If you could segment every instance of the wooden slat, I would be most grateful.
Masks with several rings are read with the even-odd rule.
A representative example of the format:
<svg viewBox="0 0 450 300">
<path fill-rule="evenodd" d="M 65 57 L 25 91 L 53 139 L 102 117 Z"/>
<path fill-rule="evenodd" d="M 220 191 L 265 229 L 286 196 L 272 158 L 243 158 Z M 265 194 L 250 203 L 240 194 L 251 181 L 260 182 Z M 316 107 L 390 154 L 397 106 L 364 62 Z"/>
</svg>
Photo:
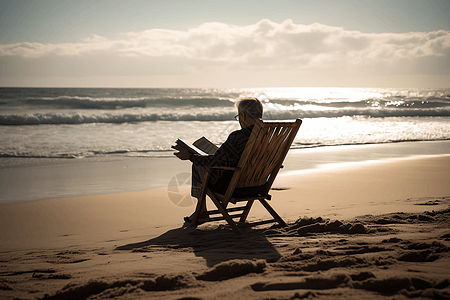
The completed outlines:
<svg viewBox="0 0 450 300">
<path fill-rule="evenodd" d="M 267 196 L 254 196 L 252 197 L 235 198 L 231 198 L 237 203 L 240 202 L 249 201 L 251 199 L 266 199 Z"/>
<path fill-rule="evenodd" d="M 252 227 L 262 225 L 273 223 L 279 222 L 277 220 L 273 219 L 266 219 L 268 220 L 257 221 L 249 223 L 246 223 L 242 226 L 240 227 Z"/>
<path fill-rule="evenodd" d="M 208 217 L 207 222 L 219 221 L 226 220 L 224 216 L 218 216 L 220 217 L 215 217 L 209 218 Z M 242 217 L 242 214 L 237 214 L 239 215 L 229 215 L 231 219 L 240 218 Z"/>
<path fill-rule="evenodd" d="M 260 178 L 257 174 L 259 173 L 258 168 L 264 168 L 264 164 L 260 163 L 266 161 L 265 157 L 267 153 L 270 142 L 274 134 L 276 134 L 276 127 L 268 126 L 264 124 L 261 132 L 263 132 L 263 137 L 259 136 L 259 144 L 254 146 L 254 152 L 250 158 L 249 164 L 246 165 L 247 169 L 244 175 L 244 178 L 240 182 L 239 186 L 245 187 L 246 186 L 256 186 L 264 184 L 264 178 Z"/>
<path fill-rule="evenodd" d="M 290 134 L 288 139 L 286 141 L 286 145 L 280 154 L 280 167 L 284 160 L 295 137 L 302 123 L 301 119 L 297 119 Z M 264 193 L 268 193 L 280 169 L 278 168 L 274 168 L 274 169 L 270 175 L 270 176 L 267 183 L 265 184 Z"/>
<path fill-rule="evenodd" d="M 245 171 L 241 174 L 241 178 L 238 183 L 237 187 L 258 186 L 258 184 L 253 182 L 254 178 L 254 169 L 260 165 L 261 165 L 261 161 L 262 157 L 261 156 L 266 150 L 268 142 L 270 138 L 273 133 L 273 129 L 267 127 L 263 125 L 262 129 L 261 129 L 257 138 L 258 142 L 254 144 L 254 149 L 248 159 L 245 167 Z"/>
<path fill-rule="evenodd" d="M 281 126 L 275 127 L 264 124 L 264 128 L 269 127 L 267 131 L 263 131 L 267 134 L 263 138 L 259 138 L 261 142 L 259 147 L 255 147 L 257 150 L 251 159 L 250 163 L 246 166 L 248 170 L 243 174 L 240 175 L 244 177 L 239 182 L 238 187 L 249 186 L 256 186 L 263 185 L 266 181 L 268 176 L 279 162 L 277 154 L 280 148 L 283 148 L 289 135 L 292 131 L 292 124 L 288 124 L 291 126 Z M 267 162 L 264 164 L 260 163 L 262 162 Z"/>
<path fill-rule="evenodd" d="M 263 124 L 262 120 L 258 120 L 255 124 L 246 146 L 241 157 L 237 167 L 241 170 L 246 166 L 247 159 L 251 152 L 256 141 L 260 131 Z M 239 180 L 242 171 L 238 171 L 234 173 L 224 197 L 226 199 L 230 199 Z M 229 200 L 224 200 L 224 205 L 227 205 Z"/>
<path fill-rule="evenodd" d="M 270 170 L 267 173 L 267 174 L 263 173 L 263 169 L 259 174 L 257 173 L 256 172 L 255 176 L 265 179 L 268 177 L 266 176 L 270 173 L 274 166 L 274 161 L 276 161 L 277 153 L 278 150 L 281 145 L 280 141 L 283 139 L 287 131 L 283 128 L 279 128 L 278 133 L 278 135 L 273 137 L 269 146 L 269 148 L 266 155 L 266 160 L 265 158 L 266 164 L 262 166 L 265 166 L 264 171 Z"/>
<path fill-rule="evenodd" d="M 211 215 L 218 214 L 222 213 L 218 210 L 210 210 L 210 211 L 202 213 L 201 216 L 202 217 L 207 217 Z M 243 210 L 247 209 L 246 208 L 246 206 L 242 206 L 240 207 L 227 208 L 226 211 L 228 212 L 233 212 Z"/>
<path fill-rule="evenodd" d="M 285 128 L 283 135 L 276 139 L 274 148 L 272 154 L 268 163 L 268 167 L 266 168 L 267 172 L 268 173 L 262 174 L 262 177 L 267 178 L 270 173 L 271 173 L 273 169 L 279 165 L 283 162 L 279 160 L 283 159 L 284 161 L 284 157 L 282 157 L 282 154 L 285 147 L 289 147 L 291 145 L 287 143 L 287 140 L 290 134 L 293 133 L 292 128 Z"/>
</svg>

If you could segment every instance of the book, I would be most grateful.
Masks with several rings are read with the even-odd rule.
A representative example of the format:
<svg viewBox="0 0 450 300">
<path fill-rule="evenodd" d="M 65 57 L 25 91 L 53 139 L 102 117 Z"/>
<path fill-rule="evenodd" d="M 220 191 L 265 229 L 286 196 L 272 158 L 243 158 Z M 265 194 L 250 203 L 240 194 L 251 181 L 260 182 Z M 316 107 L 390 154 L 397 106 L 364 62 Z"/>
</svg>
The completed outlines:
<svg viewBox="0 0 450 300">
<path fill-rule="evenodd" d="M 178 150 L 181 148 L 186 149 L 189 153 L 194 154 L 203 155 L 201 156 L 213 155 L 218 148 L 216 145 L 215 145 L 205 137 L 203 136 L 191 144 L 190 144 L 182 139 L 177 139 L 176 144 L 177 145 L 172 146 L 172 148 Z"/>
<path fill-rule="evenodd" d="M 197 140 L 193 143 L 193 145 L 209 155 L 213 155 L 217 150 L 219 148 L 205 137 L 203 136 Z"/>
</svg>

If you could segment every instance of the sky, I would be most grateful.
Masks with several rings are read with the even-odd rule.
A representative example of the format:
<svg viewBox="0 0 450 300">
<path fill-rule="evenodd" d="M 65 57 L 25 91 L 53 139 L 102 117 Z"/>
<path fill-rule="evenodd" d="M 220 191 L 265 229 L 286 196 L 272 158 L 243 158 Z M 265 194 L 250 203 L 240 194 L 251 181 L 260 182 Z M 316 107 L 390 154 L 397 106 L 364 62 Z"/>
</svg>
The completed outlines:
<svg viewBox="0 0 450 300">
<path fill-rule="evenodd" d="M 91 0 L 0 0 L 0 87 L 210 87 L 214 88 L 269 87 L 387 87 L 450 88 L 450 0 L 358 0 L 296 0 L 267 1 L 263 0 L 220 1 L 214 0 L 147 0 L 109 1 Z"/>
</svg>

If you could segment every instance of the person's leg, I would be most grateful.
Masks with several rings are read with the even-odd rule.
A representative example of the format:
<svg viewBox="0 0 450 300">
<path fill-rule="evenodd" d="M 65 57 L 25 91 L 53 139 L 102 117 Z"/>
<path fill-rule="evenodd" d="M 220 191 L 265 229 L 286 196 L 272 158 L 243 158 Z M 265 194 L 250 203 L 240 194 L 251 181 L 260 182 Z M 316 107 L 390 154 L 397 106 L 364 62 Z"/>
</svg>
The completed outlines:
<svg viewBox="0 0 450 300">
<path fill-rule="evenodd" d="M 197 198 L 198 202 L 199 201 L 201 194 L 202 190 L 200 186 L 203 180 L 203 179 L 205 172 L 205 166 L 201 165 L 192 164 L 192 173 L 191 192 L 191 196 Z M 203 201 L 200 208 L 196 207 L 196 210 L 188 217 L 184 217 L 185 221 L 190 221 L 194 215 L 196 213 L 200 213 L 204 211 L 206 211 L 206 201 Z"/>
<path fill-rule="evenodd" d="M 196 198 L 199 199 L 201 195 L 201 189 L 198 185 L 202 183 L 205 171 L 205 167 L 201 165 L 192 164 L 192 173 L 191 192 L 191 196 Z"/>
</svg>

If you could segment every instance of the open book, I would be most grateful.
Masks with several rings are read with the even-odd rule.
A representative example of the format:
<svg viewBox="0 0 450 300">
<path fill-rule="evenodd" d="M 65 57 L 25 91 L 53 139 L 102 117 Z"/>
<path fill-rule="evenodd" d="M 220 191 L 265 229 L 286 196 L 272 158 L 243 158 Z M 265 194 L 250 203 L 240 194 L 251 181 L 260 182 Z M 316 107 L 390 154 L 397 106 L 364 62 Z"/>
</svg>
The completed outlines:
<svg viewBox="0 0 450 300">
<path fill-rule="evenodd" d="M 176 143 L 177 144 L 171 147 L 174 149 L 179 150 L 179 148 L 183 148 L 187 150 L 189 153 L 193 154 L 206 155 L 210 155 L 214 154 L 218 147 L 215 145 L 205 137 L 203 136 L 197 140 L 192 144 L 190 144 L 181 139 L 177 139 Z"/>
</svg>

